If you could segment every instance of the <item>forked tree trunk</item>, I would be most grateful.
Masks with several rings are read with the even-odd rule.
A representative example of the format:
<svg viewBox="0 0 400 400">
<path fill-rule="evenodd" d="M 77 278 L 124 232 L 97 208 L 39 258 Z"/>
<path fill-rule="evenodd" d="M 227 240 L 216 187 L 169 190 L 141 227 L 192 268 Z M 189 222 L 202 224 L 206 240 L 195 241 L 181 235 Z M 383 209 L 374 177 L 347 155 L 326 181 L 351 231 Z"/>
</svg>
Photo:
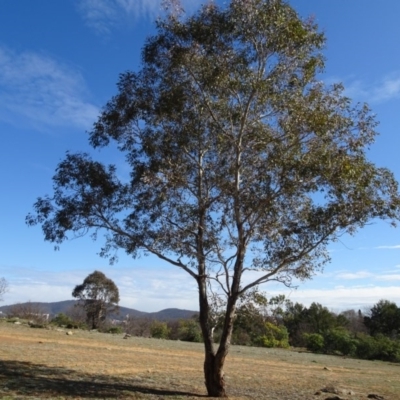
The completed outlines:
<svg viewBox="0 0 400 400">
<path fill-rule="evenodd" d="M 219 347 L 218 352 L 215 352 L 212 333 L 213 329 L 210 325 L 210 308 L 208 303 L 205 278 L 199 280 L 200 313 L 199 318 L 203 336 L 205 352 L 204 369 L 204 375 L 207 394 L 210 397 L 227 397 L 225 389 L 225 384 L 223 374 L 223 366 L 225 358 L 227 354 L 227 348 L 224 344 L 223 348 Z"/>
<path fill-rule="evenodd" d="M 208 397 L 228 397 L 226 393 L 223 369 L 224 363 L 229 350 L 231 336 L 233 328 L 233 323 L 235 312 L 236 297 L 231 297 L 228 301 L 224 324 L 219 345 L 217 352 L 215 352 L 213 341 L 212 329 L 209 323 L 209 313 L 210 311 L 207 296 L 202 295 L 205 291 L 200 290 L 200 323 L 203 335 L 205 350 L 204 373 L 206 389 Z M 205 285 L 199 285 L 200 289 L 204 289 Z"/>
<path fill-rule="evenodd" d="M 225 389 L 225 383 L 223 373 L 223 361 L 226 357 L 221 358 L 213 354 L 206 353 L 204 365 L 204 369 L 205 381 L 208 396 L 213 397 L 227 397 Z"/>
<path fill-rule="evenodd" d="M 230 342 L 232 333 L 239 288 L 239 274 L 236 272 L 241 270 L 243 263 L 242 251 L 236 260 L 235 275 L 232 285 L 232 291 L 228 297 L 220 342 L 217 351 L 215 352 L 213 340 L 213 328 L 210 324 L 211 312 L 207 294 L 207 279 L 205 264 L 205 256 L 199 256 L 199 267 L 198 265 L 199 275 L 197 280 L 199 291 L 199 320 L 203 336 L 205 350 L 204 373 L 208 397 L 227 397 L 225 389 L 225 384 L 223 370 L 225 359 L 229 351 Z M 199 239 L 199 254 L 203 255 L 202 241 Z M 202 236 L 202 229 L 199 229 L 199 238 Z M 203 227 L 203 224 L 198 225 Z"/>
</svg>

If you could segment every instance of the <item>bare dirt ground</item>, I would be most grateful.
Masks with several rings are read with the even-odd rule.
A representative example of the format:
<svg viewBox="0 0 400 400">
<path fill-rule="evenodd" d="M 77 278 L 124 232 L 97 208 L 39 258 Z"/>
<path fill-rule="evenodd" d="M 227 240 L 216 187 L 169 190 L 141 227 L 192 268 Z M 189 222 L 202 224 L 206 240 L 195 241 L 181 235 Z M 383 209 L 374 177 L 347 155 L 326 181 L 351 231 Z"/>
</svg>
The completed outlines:
<svg viewBox="0 0 400 400">
<path fill-rule="evenodd" d="M 73 331 L 73 336 L 68 336 L 65 331 L 34 329 L 24 325 L 16 325 L 2 321 L 0 325 L 0 399 L 137 399 L 192 400 L 206 396 L 202 375 L 203 349 L 201 344 L 132 337 L 124 341 L 123 335 L 114 335 L 83 331 Z M 400 365 L 375 361 L 367 361 L 331 356 L 318 355 L 297 351 L 233 346 L 227 360 L 225 371 L 229 397 L 233 399 L 301 400 L 330 398 L 359 400 L 368 398 L 369 394 L 375 394 L 386 400 L 400 400 Z M 350 394 L 316 393 L 328 385 L 354 392 Z"/>
</svg>

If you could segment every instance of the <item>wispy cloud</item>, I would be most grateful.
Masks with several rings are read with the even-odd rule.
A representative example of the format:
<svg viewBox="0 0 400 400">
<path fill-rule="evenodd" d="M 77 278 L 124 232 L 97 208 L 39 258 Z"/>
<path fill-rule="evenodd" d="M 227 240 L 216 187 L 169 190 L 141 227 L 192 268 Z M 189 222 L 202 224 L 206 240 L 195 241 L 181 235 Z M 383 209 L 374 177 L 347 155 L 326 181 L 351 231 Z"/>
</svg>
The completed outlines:
<svg viewBox="0 0 400 400">
<path fill-rule="evenodd" d="M 31 125 L 51 127 L 58 126 L 73 126 L 81 128 L 88 128 L 95 120 L 98 114 L 98 108 L 86 99 L 89 97 L 84 80 L 80 72 L 53 59 L 49 56 L 33 52 L 17 53 L 0 46 L 0 118 L 11 123 L 18 121 L 18 123 L 25 121 Z"/>
<path fill-rule="evenodd" d="M 359 79 L 351 81 L 346 84 L 345 82 L 346 93 L 349 97 L 372 103 L 380 103 L 394 99 L 400 98 L 400 73 L 394 73 L 383 77 L 385 78 L 368 83 Z"/>
<path fill-rule="evenodd" d="M 400 249 L 400 245 L 383 245 L 375 247 L 375 249 Z"/>
<path fill-rule="evenodd" d="M 374 277 L 374 274 L 371 273 L 367 271 L 357 271 L 359 272 L 351 273 L 340 273 L 336 275 L 336 278 L 347 280 L 365 279 L 366 278 Z"/>
<path fill-rule="evenodd" d="M 162 14 L 162 0 L 80 0 L 78 4 L 78 9 L 83 18 L 88 26 L 94 30 L 97 34 L 109 34 L 114 28 L 126 25 L 141 19 L 146 19 L 153 20 Z M 183 0 L 182 3 L 184 9 L 190 12 L 197 8 L 203 2 L 200 0 Z"/>
<path fill-rule="evenodd" d="M 83 18 L 88 26 L 93 29 L 96 33 L 101 34 L 105 34 L 109 33 L 112 27 L 116 24 L 118 20 L 118 16 L 122 11 L 114 1 L 108 0 L 81 0 L 78 4 L 78 8 Z"/>
<path fill-rule="evenodd" d="M 382 271 L 382 270 L 378 273 L 373 273 L 368 271 L 364 271 L 348 272 L 346 271 L 337 273 L 334 277 L 335 279 L 339 279 L 343 281 L 350 280 L 363 280 L 368 279 L 369 282 L 379 282 L 377 281 L 383 282 L 383 281 L 387 282 L 400 281 L 400 275 L 396 269 L 394 270 L 388 270 Z"/>
<path fill-rule="evenodd" d="M 364 309 L 376 303 L 383 298 L 400 304 L 400 287 L 395 285 L 389 286 L 379 286 L 369 285 L 367 286 L 357 286 L 345 287 L 343 286 L 332 289 L 325 290 L 321 289 L 313 289 L 299 290 L 289 293 L 289 296 L 292 301 L 302 303 L 308 307 L 313 302 L 317 302 L 334 310 L 357 309 Z"/>
<path fill-rule="evenodd" d="M 400 274 L 386 274 L 384 275 L 376 276 L 376 279 L 380 281 L 400 281 Z"/>
</svg>

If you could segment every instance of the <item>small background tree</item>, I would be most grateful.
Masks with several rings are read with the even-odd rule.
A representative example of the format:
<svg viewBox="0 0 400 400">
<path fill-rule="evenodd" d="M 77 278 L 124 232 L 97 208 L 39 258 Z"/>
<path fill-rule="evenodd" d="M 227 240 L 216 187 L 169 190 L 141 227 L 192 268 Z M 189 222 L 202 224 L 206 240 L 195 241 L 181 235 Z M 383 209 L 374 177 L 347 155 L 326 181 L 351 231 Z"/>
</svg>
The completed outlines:
<svg viewBox="0 0 400 400">
<path fill-rule="evenodd" d="M 400 338 L 400 307 L 397 306 L 396 303 L 385 300 L 381 300 L 371 308 L 368 316 L 364 316 L 364 323 L 367 328 L 372 336 L 380 334 L 393 338 Z"/>
<path fill-rule="evenodd" d="M 108 313 L 118 309 L 119 297 L 119 290 L 113 281 L 105 276 L 101 271 L 94 271 L 93 273 L 87 276 L 82 284 L 76 286 L 71 295 L 79 300 L 78 306 L 80 306 L 85 310 L 88 324 L 92 329 L 98 329 L 101 322 L 104 321 Z"/>
<path fill-rule="evenodd" d="M 0 279 L 0 301 L 3 301 L 3 297 L 4 295 L 8 290 L 8 283 L 4 277 L 3 277 L 1 278 Z"/>
</svg>

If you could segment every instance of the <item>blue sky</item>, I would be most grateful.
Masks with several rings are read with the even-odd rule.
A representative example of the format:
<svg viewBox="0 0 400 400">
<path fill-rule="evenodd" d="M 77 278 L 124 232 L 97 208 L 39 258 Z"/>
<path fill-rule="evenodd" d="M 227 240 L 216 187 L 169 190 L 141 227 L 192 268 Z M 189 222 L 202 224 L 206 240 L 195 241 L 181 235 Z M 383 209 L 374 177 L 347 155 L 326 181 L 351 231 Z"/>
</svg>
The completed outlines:
<svg viewBox="0 0 400 400">
<path fill-rule="evenodd" d="M 197 294 L 195 284 L 185 273 L 154 258 L 146 257 L 134 260 L 120 253 L 120 262 L 112 267 L 97 255 L 101 241 L 94 243 L 88 238 L 70 241 L 55 252 L 51 243 L 44 242 L 40 227 L 28 228 L 24 221 L 36 198 L 52 191 L 51 178 L 57 165 L 68 151 L 89 150 L 85 130 L 89 130 L 101 108 L 115 92 L 119 73 L 139 68 L 140 50 L 146 37 L 154 32 L 154 20 L 160 13 L 160 0 L 40 0 L 0 1 L 0 188 L 0 276 L 8 280 L 10 287 L 3 304 L 28 301 L 58 301 L 70 299 L 73 288 L 95 269 L 101 270 L 119 285 L 122 305 L 145 311 L 155 311 L 169 307 L 197 309 Z M 368 102 L 377 115 L 380 134 L 370 152 L 370 158 L 378 165 L 390 168 L 400 181 L 400 165 L 398 153 L 400 148 L 400 27 L 398 23 L 400 1 L 392 0 L 378 3 L 373 0 L 332 1 L 310 0 L 293 0 L 289 3 L 304 17 L 313 15 L 320 28 L 327 35 L 326 70 L 322 78 L 326 83 L 343 82 L 350 97 L 357 101 Z M 325 271 L 293 291 L 274 285 L 262 286 L 269 296 L 284 292 L 290 299 L 308 305 L 315 300 L 334 310 L 366 307 L 383 298 L 400 303 L 400 228 L 394 229 L 385 222 L 373 222 L 354 237 L 345 237 L 329 246 L 333 262 L 326 266 Z M 123 159 L 111 149 L 97 156 L 114 161 L 124 175 Z M 196 0 L 185 0 L 184 4 L 188 10 L 193 10 L 202 3 Z"/>
</svg>

